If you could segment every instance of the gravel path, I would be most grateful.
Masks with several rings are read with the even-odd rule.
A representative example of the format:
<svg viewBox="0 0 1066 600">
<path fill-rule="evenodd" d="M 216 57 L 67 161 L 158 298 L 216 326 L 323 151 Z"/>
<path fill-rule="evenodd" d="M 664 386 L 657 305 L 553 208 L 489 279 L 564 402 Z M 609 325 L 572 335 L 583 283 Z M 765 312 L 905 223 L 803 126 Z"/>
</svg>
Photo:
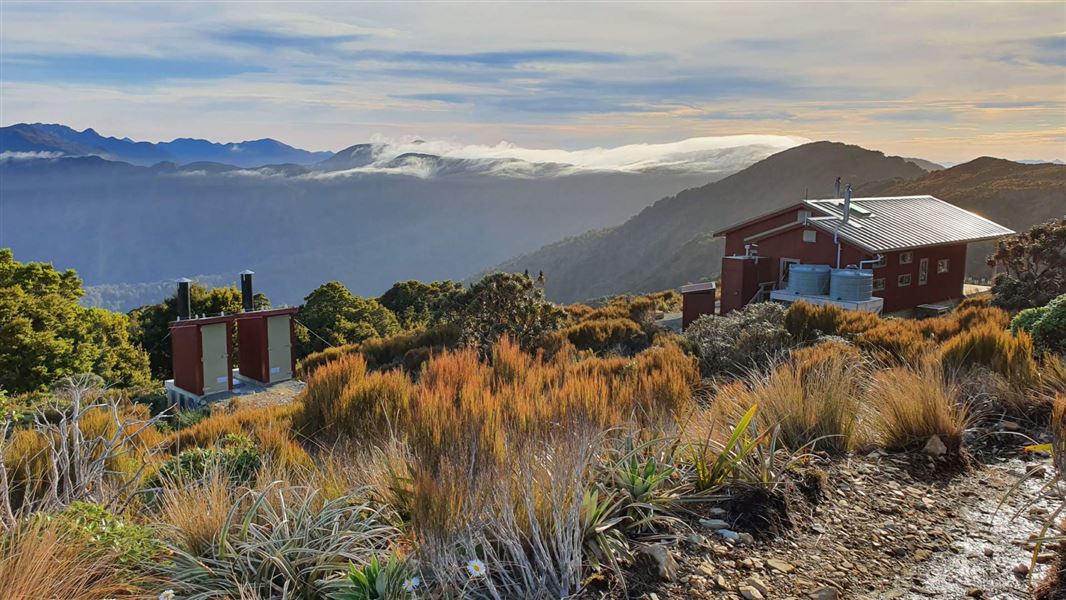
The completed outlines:
<svg viewBox="0 0 1066 600">
<path fill-rule="evenodd" d="M 679 567 L 672 583 L 649 577 L 650 582 L 630 586 L 628 597 L 668 599 L 681 598 L 801 598 L 902 599 L 947 598 L 1030 599 L 1026 578 L 1013 572 L 1020 564 L 1029 565 L 1031 554 L 1030 536 L 1037 533 L 1050 505 L 1045 500 L 1023 510 L 1018 519 L 1010 520 L 1046 479 L 1032 479 L 1023 486 L 1028 493 L 1011 497 L 997 515 L 997 505 L 1027 467 L 1019 458 L 983 465 L 950 476 L 939 474 L 923 458 L 876 453 L 828 465 L 824 497 L 814 505 L 802 499 L 792 502 L 790 513 L 794 526 L 782 536 L 737 544 L 729 543 L 711 529 L 699 528 L 672 549 Z M 1047 567 L 1038 564 L 1037 581 Z"/>
</svg>

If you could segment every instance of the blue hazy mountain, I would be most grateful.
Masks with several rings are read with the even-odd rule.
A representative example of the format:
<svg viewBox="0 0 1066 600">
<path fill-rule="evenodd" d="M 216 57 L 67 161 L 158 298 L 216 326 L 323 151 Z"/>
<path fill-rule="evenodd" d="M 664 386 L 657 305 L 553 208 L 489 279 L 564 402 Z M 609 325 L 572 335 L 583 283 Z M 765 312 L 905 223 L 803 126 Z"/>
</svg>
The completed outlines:
<svg viewBox="0 0 1066 600">
<path fill-rule="evenodd" d="M 181 165 L 198 162 L 213 162 L 242 167 L 256 167 L 269 164 L 313 164 L 333 157 L 333 152 L 314 152 L 293 147 L 270 138 L 232 143 L 219 143 L 201 139 L 180 138 L 167 142 L 152 143 L 122 138 L 102 136 L 91 128 L 80 131 L 58 124 L 21 124 L 0 128 L 0 152 L 37 153 L 43 156 L 95 156 L 136 165 L 147 166 L 166 161 Z"/>
</svg>

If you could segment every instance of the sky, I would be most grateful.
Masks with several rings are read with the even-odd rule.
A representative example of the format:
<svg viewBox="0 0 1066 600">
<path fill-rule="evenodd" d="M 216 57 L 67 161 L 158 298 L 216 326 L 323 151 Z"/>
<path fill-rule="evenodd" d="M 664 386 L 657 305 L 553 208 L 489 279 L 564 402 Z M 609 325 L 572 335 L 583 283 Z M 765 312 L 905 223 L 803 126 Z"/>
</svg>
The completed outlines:
<svg viewBox="0 0 1066 600">
<path fill-rule="evenodd" d="M 0 123 L 56 122 L 109 135 L 152 141 L 195 136 L 223 142 L 270 137 L 310 150 L 335 150 L 366 141 L 426 139 L 493 146 L 502 142 L 540 149 L 577 149 L 666 142 L 704 136 L 770 134 L 853 143 L 888 153 L 956 164 L 983 155 L 1016 159 L 1066 160 L 1066 2 L 783 2 L 475 3 L 31 2 L 0 1 Z"/>
</svg>

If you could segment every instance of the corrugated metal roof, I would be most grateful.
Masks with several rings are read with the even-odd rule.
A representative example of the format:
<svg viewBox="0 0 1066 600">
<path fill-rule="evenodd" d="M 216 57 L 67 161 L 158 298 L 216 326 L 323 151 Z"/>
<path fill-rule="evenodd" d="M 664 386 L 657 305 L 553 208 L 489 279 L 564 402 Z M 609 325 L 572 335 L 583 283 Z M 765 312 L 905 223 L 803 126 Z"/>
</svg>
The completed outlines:
<svg viewBox="0 0 1066 600">
<path fill-rule="evenodd" d="M 1011 230 L 971 212 L 931 196 L 917 196 L 852 198 L 852 211 L 847 223 L 842 222 L 844 199 L 807 200 L 803 202 L 817 213 L 808 222 L 830 233 L 834 232 L 839 224 L 839 236 L 846 241 L 870 252 L 885 252 L 912 248 L 988 240 L 1015 233 Z"/>
</svg>

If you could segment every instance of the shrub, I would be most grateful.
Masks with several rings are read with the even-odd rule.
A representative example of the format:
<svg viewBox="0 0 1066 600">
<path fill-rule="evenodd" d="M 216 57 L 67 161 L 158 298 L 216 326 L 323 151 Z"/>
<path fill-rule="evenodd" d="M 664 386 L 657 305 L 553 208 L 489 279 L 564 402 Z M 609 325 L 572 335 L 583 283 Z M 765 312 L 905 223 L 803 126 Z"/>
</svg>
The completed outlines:
<svg viewBox="0 0 1066 600">
<path fill-rule="evenodd" d="M 1010 323 L 1009 328 L 1012 334 L 1022 331 L 1032 334 L 1033 325 L 1043 317 L 1047 312 L 1047 307 L 1044 306 L 1025 309 L 1017 313 Z"/>
<path fill-rule="evenodd" d="M 298 372 L 305 377 L 312 375 L 316 369 L 325 364 L 343 357 L 358 354 L 364 358 L 368 369 L 386 369 L 401 365 L 409 367 L 408 355 L 415 353 L 428 353 L 456 347 L 459 340 L 459 331 L 456 325 L 448 324 L 441 324 L 421 331 L 403 333 L 387 337 L 372 338 L 360 343 L 328 348 L 323 351 L 311 354 L 302 359 L 298 365 Z M 411 363 L 420 366 L 421 362 Z"/>
<path fill-rule="evenodd" d="M 501 337 L 506 336 L 526 350 L 534 348 L 538 339 L 546 333 L 558 328 L 564 317 L 564 311 L 545 299 L 543 290 L 527 275 L 503 273 L 495 273 L 486 276 L 470 287 L 457 301 L 460 307 L 456 314 L 456 322 L 459 326 L 461 342 L 476 347 L 484 357 Z"/>
<path fill-rule="evenodd" d="M 600 353 L 618 349 L 624 353 L 635 353 L 647 347 L 649 343 L 648 337 L 639 324 L 629 319 L 619 318 L 587 320 L 567 328 L 558 333 L 579 350 L 589 350 Z"/>
<path fill-rule="evenodd" d="M 793 348 L 789 354 L 789 359 L 799 370 L 801 374 L 823 363 L 830 361 L 838 361 L 857 363 L 861 363 L 865 358 L 856 346 L 839 337 L 826 337 L 816 344 Z"/>
<path fill-rule="evenodd" d="M 236 482 L 248 482 L 253 480 L 263 461 L 260 451 L 249 438 L 239 434 L 228 434 L 221 440 L 218 448 L 196 448 L 185 451 L 176 456 L 165 461 L 159 468 L 157 474 L 158 480 L 168 480 L 182 482 L 189 482 L 202 479 L 209 473 L 217 470 Z"/>
<path fill-rule="evenodd" d="M 345 434 L 378 438 L 407 419 L 413 387 L 407 376 L 401 371 L 367 373 L 365 362 L 360 355 L 353 355 L 330 363 L 317 370 L 308 381 L 308 386 L 298 399 L 301 405 L 296 421 L 298 430 L 309 436 L 320 435 L 335 437 Z"/>
<path fill-rule="evenodd" d="M 1040 351 L 1062 354 L 1066 354 L 1066 293 L 1055 298 L 1046 306 L 1046 310 L 1038 320 L 1032 324 L 1030 332 L 1033 338 L 1034 343 Z"/>
<path fill-rule="evenodd" d="M 989 264 L 1004 269 L 994 280 L 992 289 L 995 304 L 1008 308 L 1017 309 L 1046 305 L 1055 296 L 1066 293 L 1066 219 L 1034 225 L 1030 230 L 997 241 L 996 251 L 989 259 Z"/>
<path fill-rule="evenodd" d="M 738 375 L 749 369 L 769 364 L 789 347 L 793 339 L 785 328 L 785 312 L 777 303 L 760 303 L 750 305 L 723 316 L 703 315 L 689 326 L 685 334 L 699 359 L 701 371 L 706 375 L 728 374 Z"/>
<path fill-rule="evenodd" d="M 875 442 L 887 448 L 898 450 L 911 450 L 920 448 L 936 435 L 947 448 L 949 455 L 957 456 L 961 453 L 964 432 L 968 424 L 969 412 L 966 406 L 958 401 L 956 388 L 945 376 L 940 367 L 926 365 L 916 369 L 896 368 L 878 372 L 872 382 L 869 398 L 872 413 L 870 423 Z"/>
<path fill-rule="evenodd" d="M 81 501 L 76 501 L 58 514 L 49 517 L 61 530 L 71 534 L 92 553 L 111 556 L 124 569 L 136 569 L 145 567 L 158 557 L 163 548 L 161 542 L 156 539 L 149 528 L 128 521 L 115 515 L 100 505 Z"/>
<path fill-rule="evenodd" d="M 1032 381 L 1036 374 L 1036 365 L 1033 355 L 1033 345 L 1030 336 L 1022 331 L 1015 335 L 991 323 L 987 323 L 965 331 L 944 343 L 940 350 L 940 361 L 944 369 L 951 374 L 979 366 L 983 366 L 1001 375 L 1012 383 L 1023 384 Z"/>
<path fill-rule="evenodd" d="M 167 570 L 179 593 L 200 597 L 281 597 L 309 600 L 326 597 L 345 589 L 349 564 L 363 565 L 388 548 L 398 535 L 398 531 L 386 524 L 388 518 L 386 514 L 351 495 L 323 502 L 312 489 L 273 484 L 261 491 L 248 491 L 236 504 L 245 510 L 232 509 L 212 545 L 200 556 L 176 547 Z"/>
<path fill-rule="evenodd" d="M 881 319 L 875 314 L 863 311 L 846 310 L 833 305 L 814 305 L 801 301 L 792 304 L 785 313 L 784 327 L 796 342 L 809 342 L 821 336 L 852 336 L 868 330 L 880 324 Z"/>
<path fill-rule="evenodd" d="M 855 336 L 855 343 L 877 361 L 887 364 L 915 364 L 932 346 L 930 340 L 923 336 L 917 321 L 897 319 L 884 319 L 877 325 Z"/>
<path fill-rule="evenodd" d="M 164 447 L 166 451 L 174 453 L 193 447 L 212 447 L 228 434 L 239 434 L 251 437 L 258 428 L 283 427 L 290 423 L 296 408 L 295 404 L 282 405 L 237 407 L 227 411 L 216 410 L 207 418 L 190 427 L 172 433 L 166 436 Z"/>
</svg>

